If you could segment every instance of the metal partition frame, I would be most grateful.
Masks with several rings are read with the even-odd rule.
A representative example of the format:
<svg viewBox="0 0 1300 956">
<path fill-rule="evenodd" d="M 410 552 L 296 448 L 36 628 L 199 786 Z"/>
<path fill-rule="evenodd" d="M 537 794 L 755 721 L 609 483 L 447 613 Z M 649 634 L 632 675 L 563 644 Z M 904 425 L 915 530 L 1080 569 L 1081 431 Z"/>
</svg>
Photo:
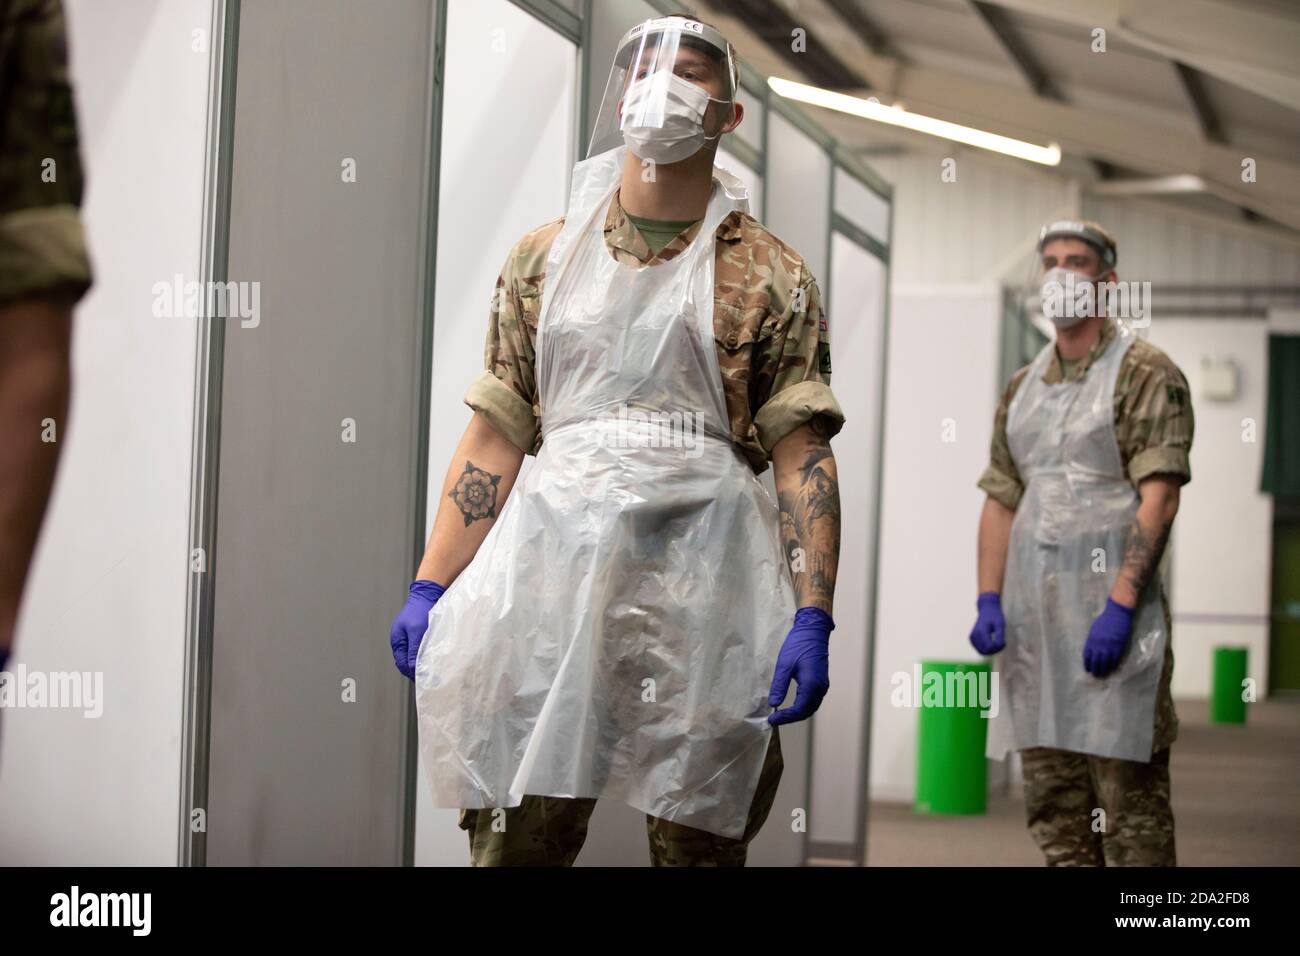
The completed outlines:
<svg viewBox="0 0 1300 956">
<path fill-rule="evenodd" d="M 870 586 L 867 616 L 864 693 L 862 721 L 863 746 L 852 858 L 859 865 L 866 865 L 868 820 L 870 811 L 870 766 L 875 642 L 880 573 L 879 568 L 885 427 L 887 411 L 888 360 L 890 323 L 891 255 L 894 224 L 892 187 L 865 164 L 845 153 L 838 143 L 831 144 L 832 168 L 830 195 L 830 234 L 838 233 L 864 248 L 885 265 L 885 287 L 883 291 L 883 325 L 881 337 L 881 353 L 874 484 L 875 492 L 872 510 L 871 572 L 875 580 L 866 583 Z M 888 237 L 882 242 L 835 210 L 835 167 L 853 176 L 890 206 Z"/>
<path fill-rule="evenodd" d="M 225 321 L 203 316 L 198 321 L 191 473 L 189 548 L 191 570 L 187 584 L 186 625 L 182 696 L 181 780 L 178 813 L 178 866 L 201 866 L 206 864 L 206 828 L 194 830 L 194 810 L 207 808 L 211 711 L 213 585 L 220 428 L 220 410 L 225 332 Z M 211 35 L 203 234 L 199 281 L 224 283 L 228 278 L 229 230 L 240 0 L 214 0 Z"/>
</svg>

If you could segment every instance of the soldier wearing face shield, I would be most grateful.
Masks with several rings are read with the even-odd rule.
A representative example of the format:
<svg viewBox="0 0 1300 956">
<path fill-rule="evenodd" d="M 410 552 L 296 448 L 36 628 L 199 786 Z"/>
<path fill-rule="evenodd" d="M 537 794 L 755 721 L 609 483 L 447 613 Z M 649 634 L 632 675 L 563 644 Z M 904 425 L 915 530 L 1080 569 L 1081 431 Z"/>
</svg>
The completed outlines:
<svg viewBox="0 0 1300 956">
<path fill-rule="evenodd" d="M 454 458 L 425 558 L 390 636 L 398 668 L 415 680 L 421 751 L 436 806 L 459 807 L 475 865 L 572 864 L 581 848 L 597 797 L 618 799 L 644 811 L 655 865 L 739 865 L 770 809 L 782 768 L 777 725 L 810 717 L 828 689 L 828 646 L 839 537 L 838 475 L 828 441 L 845 419 L 829 387 L 830 361 L 818 287 L 802 257 L 749 215 L 745 186 L 713 162 L 720 137 L 742 121 L 733 49 L 715 28 L 687 17 L 665 17 L 636 25 L 619 44 L 586 159 L 575 165 L 566 216 L 525 235 L 507 256 L 489 323 L 484 371 L 465 396 L 475 415 Z M 779 507 L 756 479 L 770 459 L 774 467 Z M 524 453 L 538 458 L 511 493 Z"/>
<path fill-rule="evenodd" d="M 978 484 L 987 494 L 979 528 L 977 621 L 970 642 L 983 655 L 995 655 L 1004 703 L 989 730 L 989 756 L 1000 759 L 1012 748 L 1022 755 L 1028 827 L 1050 865 L 1175 865 L 1174 821 L 1170 805 L 1169 755 L 1178 725 L 1169 688 L 1173 664 L 1169 607 L 1158 569 L 1190 470 L 1193 416 L 1186 378 L 1168 356 L 1135 334 L 1123 318 L 1106 314 L 1105 284 L 1116 280 L 1117 244 L 1094 222 L 1062 221 L 1044 226 L 1037 245 L 1044 312 L 1056 327 L 1056 339 L 1011 378 L 996 412 L 990 462 Z"/>
</svg>

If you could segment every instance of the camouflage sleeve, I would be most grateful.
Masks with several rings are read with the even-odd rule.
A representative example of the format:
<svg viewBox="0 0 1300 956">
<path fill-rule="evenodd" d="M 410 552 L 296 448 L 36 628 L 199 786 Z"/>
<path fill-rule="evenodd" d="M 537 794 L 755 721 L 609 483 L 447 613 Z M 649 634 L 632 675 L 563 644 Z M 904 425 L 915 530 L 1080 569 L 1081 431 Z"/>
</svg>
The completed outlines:
<svg viewBox="0 0 1300 956">
<path fill-rule="evenodd" d="M 1013 375 L 1006 388 L 996 409 L 990 449 L 990 460 L 978 483 L 978 487 L 991 497 L 1013 511 L 1017 508 L 1024 490 L 1020 475 L 1010 451 L 1007 439 L 1006 427 L 1009 407 L 1018 387 L 1028 370 L 1027 366 Z"/>
<path fill-rule="evenodd" d="M 1135 486 L 1154 474 L 1173 475 L 1182 485 L 1190 481 L 1190 450 L 1193 436 L 1194 420 L 1188 384 L 1179 368 L 1161 352 L 1149 357 L 1135 356 L 1117 411 L 1117 438 L 1130 480 Z"/>
<path fill-rule="evenodd" d="M 838 433 L 844 424 L 845 417 L 830 387 L 831 364 L 827 326 L 816 281 L 805 266 L 801 264 L 795 288 L 784 304 L 776 300 L 780 290 L 774 290 L 773 305 L 781 308 L 772 334 L 754 354 L 755 368 L 756 381 L 771 381 L 770 393 L 754 415 L 754 422 L 761 443 L 770 458 L 773 449 L 783 438 L 815 418 L 823 424 L 829 437 Z"/>
<path fill-rule="evenodd" d="M 83 182 L 72 93 L 68 71 L 63 10 L 58 0 L 9 0 L 0 4 L 0 166 L 0 304 L 51 293 L 79 299 L 90 286 L 92 278 L 79 211 Z"/>
<path fill-rule="evenodd" d="M 535 453 L 540 442 L 535 369 L 535 346 L 536 316 L 525 302 L 515 268 L 518 246 L 512 251 L 497 281 L 490 310 L 485 347 L 485 369 L 471 384 L 463 400 L 467 405 L 484 416 L 492 427 L 527 454 Z"/>
</svg>

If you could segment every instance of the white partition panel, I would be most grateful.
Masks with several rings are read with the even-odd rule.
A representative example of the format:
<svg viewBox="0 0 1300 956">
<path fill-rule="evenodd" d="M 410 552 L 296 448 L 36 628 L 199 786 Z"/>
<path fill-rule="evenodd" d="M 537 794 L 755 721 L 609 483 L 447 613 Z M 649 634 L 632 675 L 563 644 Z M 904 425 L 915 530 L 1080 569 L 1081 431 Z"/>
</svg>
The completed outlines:
<svg viewBox="0 0 1300 956">
<path fill-rule="evenodd" d="M 764 112 L 763 101 L 742 87 L 738 92 L 737 99 L 745 111 L 745 116 L 740 125 L 736 129 L 734 134 L 755 149 L 762 149 L 762 143 Z"/>
<path fill-rule="evenodd" d="M 842 532 L 834 615 L 836 626 L 831 638 L 832 688 L 817 715 L 813 743 L 813 777 L 809 831 L 813 854 L 842 856 L 862 838 L 865 823 L 866 695 L 867 690 L 869 618 L 875 575 L 874 561 L 876 480 L 881 421 L 880 394 L 886 309 L 887 266 L 859 245 L 837 232 L 832 235 L 828 315 L 832 329 L 832 386 L 846 417 L 845 426 L 832 442 L 841 484 Z"/>
<path fill-rule="evenodd" d="M 764 223 L 802 255 L 824 290 L 828 260 L 829 203 L 832 170 L 830 159 L 825 150 L 779 113 L 771 112 L 768 119 L 767 174 L 768 192 Z"/>
<path fill-rule="evenodd" d="M 577 74 L 575 46 L 508 0 L 451 0 L 448 11 L 443 112 L 429 450 L 427 534 L 436 514 L 442 483 L 452 454 L 472 414 L 462 401 L 467 387 L 482 370 L 490 304 L 496 280 L 512 246 L 525 233 L 563 214 L 571 166 Z M 468 845 L 465 833 L 458 829 L 456 810 L 432 808 L 423 766 L 417 780 L 417 865 L 468 865 Z"/>
<path fill-rule="evenodd" d="M 196 336 L 195 320 L 153 316 L 154 283 L 197 280 L 201 253 L 209 55 L 191 50 L 191 31 L 211 27 L 212 0 L 137 0 L 131 3 L 67 0 L 71 68 L 87 184 L 83 211 L 96 284 L 75 312 L 72 400 L 68 421 L 58 423 L 63 455 L 18 628 L 10 670 L 88 673 L 102 677 L 102 716 L 89 718 L 77 709 L 6 710 L 0 720 L 0 860 L 12 865 L 170 865 L 176 862 L 186 604 L 188 527 Z"/>
<path fill-rule="evenodd" d="M 851 221 L 881 243 L 889 243 L 891 207 L 889 202 L 871 190 L 862 181 L 838 167 L 835 172 L 834 193 L 835 211 Z"/>
<path fill-rule="evenodd" d="M 891 305 L 883 488 L 871 736 L 871 791 L 873 799 L 910 800 L 914 793 L 917 711 L 891 705 L 891 677 L 901 673 L 910 681 L 914 666 L 924 658 L 979 660 L 967 638 L 976 613 L 976 528 L 985 494 L 975 486 L 987 462 L 994 413 L 1000 388 L 997 347 L 1002 311 L 1001 289 L 994 284 L 894 288 Z"/>
</svg>

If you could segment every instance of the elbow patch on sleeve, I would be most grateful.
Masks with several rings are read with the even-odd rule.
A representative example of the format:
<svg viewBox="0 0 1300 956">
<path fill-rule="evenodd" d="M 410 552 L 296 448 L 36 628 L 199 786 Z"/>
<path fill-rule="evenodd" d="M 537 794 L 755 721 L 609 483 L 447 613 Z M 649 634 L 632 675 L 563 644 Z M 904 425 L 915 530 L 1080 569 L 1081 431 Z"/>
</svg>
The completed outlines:
<svg viewBox="0 0 1300 956">
<path fill-rule="evenodd" d="M 491 372 L 485 370 L 471 384 L 464 397 L 465 404 L 483 415 L 491 426 L 526 454 L 534 454 L 538 432 L 538 421 L 532 406 Z"/>
<path fill-rule="evenodd" d="M 801 426 L 819 415 L 829 425 L 829 436 L 838 433 L 844 424 L 845 417 L 831 389 L 822 382 L 803 381 L 784 389 L 770 398 L 753 418 L 760 442 L 769 456 L 777 443 Z"/>
</svg>

